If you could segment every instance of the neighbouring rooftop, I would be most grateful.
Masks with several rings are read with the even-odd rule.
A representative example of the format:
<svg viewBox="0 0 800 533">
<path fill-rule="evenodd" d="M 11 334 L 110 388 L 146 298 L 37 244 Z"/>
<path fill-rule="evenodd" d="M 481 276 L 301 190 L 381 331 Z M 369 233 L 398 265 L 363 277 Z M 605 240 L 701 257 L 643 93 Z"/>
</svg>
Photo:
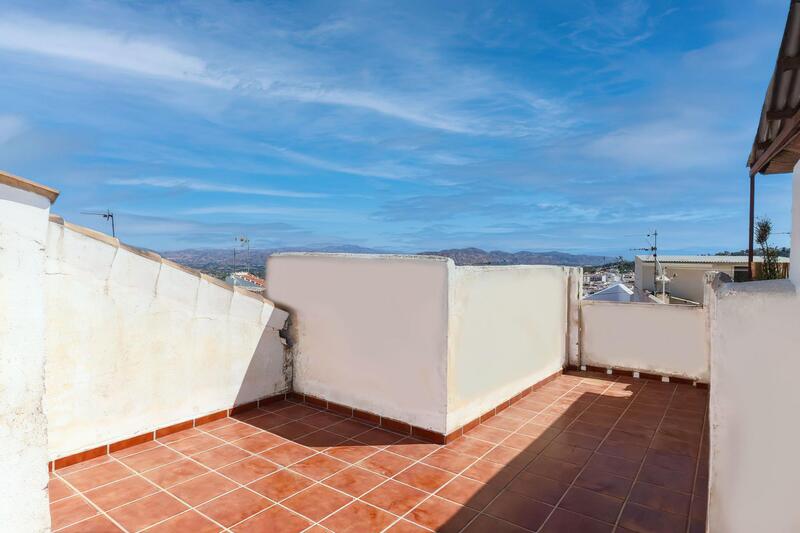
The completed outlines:
<svg viewBox="0 0 800 533">
<path fill-rule="evenodd" d="M 73 533 L 87 531 L 267 531 L 298 532 L 306 530 L 419 532 L 426 531 L 509 532 L 705 531 L 708 464 L 707 391 L 686 385 L 583 372 L 566 374 L 542 386 L 446 445 L 426 443 L 303 402 L 303 396 L 271 403 L 51 473 L 50 492 L 53 530 Z"/>
</svg>

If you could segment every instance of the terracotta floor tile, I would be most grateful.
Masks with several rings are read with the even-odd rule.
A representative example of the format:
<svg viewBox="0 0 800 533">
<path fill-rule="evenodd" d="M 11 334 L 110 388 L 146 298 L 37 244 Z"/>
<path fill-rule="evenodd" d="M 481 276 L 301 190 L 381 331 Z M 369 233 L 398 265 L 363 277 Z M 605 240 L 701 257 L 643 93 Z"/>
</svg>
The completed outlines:
<svg viewBox="0 0 800 533">
<path fill-rule="evenodd" d="M 594 467 L 587 467 L 575 481 L 575 485 L 596 492 L 621 499 L 625 499 L 631 487 L 632 480 L 624 477 L 618 476 L 604 470 Z"/>
<path fill-rule="evenodd" d="M 156 492 L 160 489 L 140 476 L 133 476 L 84 493 L 84 495 L 100 508 L 105 511 L 122 505 Z"/>
<path fill-rule="evenodd" d="M 210 431 L 212 435 L 220 439 L 227 441 L 234 441 L 254 434 L 260 431 L 258 428 L 246 423 L 237 422 L 216 430 Z"/>
<path fill-rule="evenodd" d="M 446 448 L 452 451 L 475 458 L 482 456 L 492 448 L 494 444 L 482 440 L 469 437 L 462 437 L 445 446 Z"/>
<path fill-rule="evenodd" d="M 379 448 L 374 447 L 352 441 L 347 441 L 325 451 L 325 454 L 349 463 L 355 463 L 377 452 Z"/>
<path fill-rule="evenodd" d="M 348 439 L 341 435 L 327 431 L 322 429 L 295 439 L 295 442 L 302 445 L 318 451 L 334 446 L 338 445 Z"/>
<path fill-rule="evenodd" d="M 293 419 L 300 419 L 321 412 L 317 409 L 304 405 L 297 404 L 278 411 L 280 415 L 286 416 Z"/>
<path fill-rule="evenodd" d="M 452 473 L 419 463 L 412 466 L 406 470 L 395 476 L 395 479 L 421 490 L 429 492 L 433 492 L 439 488 L 445 483 L 454 477 Z"/>
<path fill-rule="evenodd" d="M 63 476 L 64 479 L 80 491 L 84 491 L 133 475 L 131 471 L 120 463 L 113 461 Z"/>
<path fill-rule="evenodd" d="M 399 520 L 389 528 L 386 532 L 389 533 L 427 533 L 429 530 L 423 528 L 413 523 L 406 520 Z"/>
<path fill-rule="evenodd" d="M 50 477 L 48 484 L 48 490 L 50 502 L 53 503 L 59 500 L 72 495 L 76 493 L 60 478 Z"/>
<path fill-rule="evenodd" d="M 374 428 L 373 426 L 362 423 L 352 419 L 347 419 L 343 421 L 326 428 L 329 431 L 351 438 Z"/>
<path fill-rule="evenodd" d="M 637 474 L 639 469 L 640 463 L 613 456 L 598 454 L 594 454 L 589 460 L 587 464 L 587 468 L 592 468 L 612 473 L 626 478 L 633 479 Z"/>
<path fill-rule="evenodd" d="M 453 473 L 459 473 L 474 462 L 475 458 L 470 456 L 454 452 L 447 449 L 443 448 L 426 457 L 422 462 L 429 465 L 434 466 Z"/>
<path fill-rule="evenodd" d="M 358 497 L 377 486 L 379 484 L 386 480 L 386 478 L 367 470 L 354 466 L 342 470 L 325 480 L 324 484 L 339 490 L 355 497 Z"/>
<path fill-rule="evenodd" d="M 190 510 L 167 520 L 147 530 L 147 533 L 182 533 L 186 532 L 197 533 L 215 533 L 220 531 L 220 527 L 200 514 Z"/>
<path fill-rule="evenodd" d="M 319 430 L 315 427 L 298 421 L 293 421 L 282 425 L 271 428 L 270 432 L 280 436 L 284 438 L 292 440 L 307 434 Z"/>
<path fill-rule="evenodd" d="M 486 508 L 485 513 L 495 517 L 503 519 L 522 527 L 533 530 L 538 530 L 552 510 L 552 507 L 517 493 L 504 491 Z"/>
<path fill-rule="evenodd" d="M 150 440 L 151 441 L 144 442 L 112 453 L 111 456 L 117 459 L 149 450 L 153 449 L 160 446 L 160 443 L 156 441 Z"/>
<path fill-rule="evenodd" d="M 204 434 L 200 431 L 192 427 L 192 428 L 185 429 L 156 439 L 156 442 L 164 444 L 167 444 L 193 436 Z"/>
<path fill-rule="evenodd" d="M 405 457 L 384 451 L 382 451 L 365 459 L 358 463 L 359 466 L 388 477 L 394 476 L 399 472 L 411 465 L 413 461 Z"/>
<path fill-rule="evenodd" d="M 258 480 L 248 485 L 248 487 L 265 496 L 274 501 L 280 501 L 311 485 L 314 482 L 289 470 L 280 470 L 280 471 Z"/>
<path fill-rule="evenodd" d="M 699 440 L 689 442 L 661 434 L 655 436 L 650 444 L 650 448 L 672 454 L 690 456 L 688 457 L 697 458 L 699 451 Z"/>
<path fill-rule="evenodd" d="M 193 455 L 224 444 L 224 441 L 208 434 L 200 433 L 200 434 L 168 444 L 170 448 L 186 455 Z"/>
<path fill-rule="evenodd" d="M 514 431 L 520 428 L 525 423 L 522 421 L 517 419 L 500 416 L 493 416 L 481 424 L 483 425 L 507 431 Z"/>
<path fill-rule="evenodd" d="M 237 422 L 236 420 L 229 417 L 225 417 L 203 424 L 197 425 L 196 428 L 202 431 L 208 432 L 213 431 L 226 426 L 231 425 Z"/>
<path fill-rule="evenodd" d="M 551 505 L 555 505 L 567 490 L 569 486 L 555 480 L 539 476 L 526 472 L 522 472 L 507 486 L 507 490 L 519 493 L 534 499 Z"/>
<path fill-rule="evenodd" d="M 608 431 L 608 428 L 581 421 L 575 421 L 565 432 L 580 434 L 600 439 L 604 437 Z"/>
<path fill-rule="evenodd" d="M 138 472 L 142 472 L 156 468 L 175 461 L 179 460 L 182 456 L 173 450 L 165 446 L 159 446 L 159 447 L 134 455 L 126 457 L 120 459 L 121 462 Z"/>
<path fill-rule="evenodd" d="M 513 433 L 506 438 L 502 443 L 503 446 L 513 448 L 521 452 L 527 452 L 529 455 L 538 453 L 545 448 L 551 439 L 540 436 L 532 436 L 520 433 Z"/>
<path fill-rule="evenodd" d="M 231 445 L 226 444 L 222 446 L 208 450 L 192 456 L 193 459 L 212 469 L 220 468 L 231 463 L 239 461 L 250 456 L 248 452 Z"/>
<path fill-rule="evenodd" d="M 527 450 L 521 450 L 499 445 L 483 456 L 483 459 L 505 465 L 508 465 L 523 468 L 532 461 L 536 454 L 529 454 Z"/>
<path fill-rule="evenodd" d="M 579 466 L 554 459 L 540 456 L 530 463 L 525 469 L 525 471 L 544 477 L 556 480 L 567 484 L 571 484 L 581 470 Z"/>
<path fill-rule="evenodd" d="M 204 473 L 208 472 L 208 469 L 188 459 L 184 459 L 144 473 L 143 476 L 161 487 L 169 487 L 176 484 L 181 483 Z"/>
<path fill-rule="evenodd" d="M 691 491 L 693 480 L 693 474 L 690 472 L 684 472 L 666 469 L 652 464 L 644 464 L 639 475 L 639 481 L 641 481 L 660 486 L 668 489 L 687 493 Z"/>
<path fill-rule="evenodd" d="M 315 484 L 305 490 L 298 493 L 282 502 L 284 506 L 316 522 L 320 520 L 351 502 L 352 498 L 338 492 L 320 484 Z"/>
<path fill-rule="evenodd" d="M 605 523 L 577 514 L 561 509 L 556 509 L 540 531 L 542 533 L 610 533 L 613 529 L 613 525 Z"/>
<path fill-rule="evenodd" d="M 113 462 L 114 460 L 111 455 L 104 455 L 85 461 L 83 461 L 67 467 L 59 468 L 56 473 L 63 477 L 71 473 L 86 469 L 106 463 Z"/>
<path fill-rule="evenodd" d="M 319 481 L 347 467 L 348 463 L 343 462 L 323 454 L 317 454 L 295 464 L 289 467 L 291 470 L 316 480 Z"/>
<path fill-rule="evenodd" d="M 343 421 L 346 420 L 342 417 L 329 412 L 321 411 L 303 418 L 303 423 L 320 428 L 325 428 Z"/>
<path fill-rule="evenodd" d="M 99 515 L 75 524 L 59 531 L 58 533 L 112 533 L 120 532 L 124 531 L 118 527 L 110 520 L 104 516 Z"/>
<path fill-rule="evenodd" d="M 653 509 L 685 516 L 689 514 L 689 510 L 691 498 L 688 494 L 684 494 L 672 491 L 665 488 L 650 484 L 637 482 L 633 488 L 630 495 L 630 501 Z"/>
<path fill-rule="evenodd" d="M 322 522 L 323 526 L 337 533 L 376 533 L 381 531 L 391 524 L 395 519 L 392 515 L 364 503 L 357 501 L 336 512 L 336 513 Z"/>
<path fill-rule="evenodd" d="M 402 515 L 412 508 L 429 495 L 426 493 L 393 480 L 390 480 L 361 497 L 361 500 L 374 505 L 397 515 Z"/>
<path fill-rule="evenodd" d="M 501 464 L 486 460 L 479 460 L 464 471 L 462 475 L 484 483 L 500 483 L 504 484 L 508 482 L 518 473 L 518 469 L 513 469 Z"/>
<path fill-rule="evenodd" d="M 677 533 L 685 531 L 687 524 L 687 518 L 676 515 L 655 510 L 632 503 L 628 503 L 622 513 L 619 525 L 633 531 L 648 533 Z"/>
<path fill-rule="evenodd" d="M 82 498 L 78 495 L 62 499 L 50 505 L 51 521 L 53 530 L 55 530 L 91 517 L 98 514 L 96 510 Z"/>
<path fill-rule="evenodd" d="M 374 446 L 385 446 L 397 443 L 404 438 L 402 435 L 376 428 L 357 435 L 353 437 L 353 439 L 366 444 Z"/>
<path fill-rule="evenodd" d="M 645 465 L 654 465 L 662 468 L 689 473 L 693 473 L 696 466 L 696 460 L 690 456 L 673 454 L 657 450 L 649 449 L 644 461 Z"/>
<path fill-rule="evenodd" d="M 174 486 L 169 489 L 170 493 L 192 506 L 197 506 L 224 493 L 232 490 L 239 485 L 215 473 L 211 472 Z"/>
<path fill-rule="evenodd" d="M 245 489 L 239 489 L 204 504 L 198 508 L 199 511 L 226 527 L 229 527 L 247 518 L 272 505 L 269 500 L 250 491 Z"/>
<path fill-rule="evenodd" d="M 567 493 L 562 501 L 560 502 L 559 507 L 565 509 L 606 522 L 613 524 L 616 520 L 623 503 L 622 500 L 577 487 L 572 487 Z"/>
<path fill-rule="evenodd" d="M 542 453 L 542 455 L 554 459 L 581 466 L 585 464 L 592 455 L 591 451 L 573 446 L 556 443 L 554 442 L 547 447 Z"/>
<path fill-rule="evenodd" d="M 438 491 L 437 495 L 455 503 L 479 510 L 483 509 L 502 490 L 502 485 L 498 484 L 487 484 L 462 476 L 457 476 Z"/>
<path fill-rule="evenodd" d="M 233 531 L 237 533 L 298 533 L 306 529 L 311 523 L 306 519 L 279 506 L 274 506 L 250 518 L 233 528 Z"/>
<path fill-rule="evenodd" d="M 410 459 L 417 460 L 421 459 L 432 452 L 442 448 L 442 446 L 417 440 L 412 438 L 406 437 L 396 443 L 386 447 L 386 450 Z"/>
<path fill-rule="evenodd" d="M 470 508 L 459 505 L 447 500 L 433 496 L 415 508 L 408 514 L 407 518 L 414 522 L 430 529 L 441 533 L 454 532 L 460 531 L 476 515 L 476 511 Z"/>
<path fill-rule="evenodd" d="M 283 425 L 291 421 L 291 419 L 276 413 L 266 413 L 259 416 L 247 420 L 245 423 L 251 426 L 264 430 L 269 430 L 272 428 Z"/>
<path fill-rule="evenodd" d="M 246 484 L 276 471 L 280 466 L 260 457 L 249 457 L 240 461 L 218 469 L 219 473 L 241 484 Z"/>
<path fill-rule="evenodd" d="M 635 462 L 640 462 L 644 457 L 647 449 L 643 447 L 634 445 L 615 442 L 611 442 L 605 441 L 597 450 L 597 452 L 606 455 L 617 457 Z"/>
<path fill-rule="evenodd" d="M 170 495 L 160 492 L 110 511 L 108 514 L 125 528 L 131 531 L 137 531 L 178 514 L 189 508 Z"/>
<path fill-rule="evenodd" d="M 289 465 L 307 458 L 315 453 L 313 450 L 292 442 L 287 443 L 276 447 L 261 453 L 262 456 L 275 463 L 285 466 Z"/>
<path fill-rule="evenodd" d="M 482 440 L 493 443 L 497 443 L 500 442 L 511 434 L 511 432 L 481 424 L 466 433 L 465 436 Z"/>
<path fill-rule="evenodd" d="M 464 533 L 528 533 L 530 530 L 521 528 L 503 520 L 498 519 L 488 515 L 482 514 L 477 517 L 468 527 L 464 529 Z"/>
<path fill-rule="evenodd" d="M 572 432 L 566 431 L 558 435 L 554 440 L 555 443 L 558 443 L 594 451 L 599 446 L 601 439 L 599 438 Z"/>
</svg>

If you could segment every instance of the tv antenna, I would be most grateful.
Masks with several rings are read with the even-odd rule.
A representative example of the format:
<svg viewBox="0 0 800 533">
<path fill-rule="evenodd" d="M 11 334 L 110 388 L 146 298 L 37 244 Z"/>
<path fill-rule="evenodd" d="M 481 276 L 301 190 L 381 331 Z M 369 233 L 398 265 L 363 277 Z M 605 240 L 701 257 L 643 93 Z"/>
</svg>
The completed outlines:
<svg viewBox="0 0 800 533">
<path fill-rule="evenodd" d="M 658 231 L 654 230 L 646 235 L 646 237 L 650 246 L 645 248 L 634 248 L 630 251 L 649 251 L 653 257 L 654 262 L 653 289 L 654 293 L 656 292 L 657 288 L 659 265 L 657 257 L 657 245 Z"/>
<path fill-rule="evenodd" d="M 247 264 L 245 270 L 249 273 L 250 259 L 250 239 L 244 235 L 235 237 L 234 239 L 238 246 L 244 248 L 246 247 L 247 253 Z M 234 274 L 236 271 L 236 253 L 237 247 L 235 246 L 233 250 L 233 268 Z"/>
<path fill-rule="evenodd" d="M 107 209 L 106 212 L 81 212 L 81 214 L 88 215 L 99 216 L 103 217 L 106 221 L 110 221 L 111 225 L 112 233 L 112 237 L 116 237 L 115 232 L 115 226 L 114 213 Z"/>
</svg>

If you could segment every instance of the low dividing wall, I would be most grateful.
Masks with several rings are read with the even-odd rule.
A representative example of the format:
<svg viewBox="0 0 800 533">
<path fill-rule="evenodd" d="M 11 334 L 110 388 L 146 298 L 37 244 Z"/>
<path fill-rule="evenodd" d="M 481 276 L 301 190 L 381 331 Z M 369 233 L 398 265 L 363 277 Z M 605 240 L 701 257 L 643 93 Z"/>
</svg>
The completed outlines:
<svg viewBox="0 0 800 533">
<path fill-rule="evenodd" d="M 286 314 L 264 298 L 228 285 L 150 254 L 120 244 L 116 239 L 53 218 L 47 237 L 47 264 L 44 285 L 47 332 L 45 410 L 47 415 L 50 460 L 245 403 L 286 390 L 289 384 L 284 367 L 283 347 L 277 329 L 282 327 Z"/>
<path fill-rule="evenodd" d="M 280 254 L 269 257 L 267 269 L 267 290 L 270 298 L 293 314 L 294 365 L 293 390 L 384 416 L 445 435 L 563 367 L 569 347 L 568 300 L 574 293 L 568 287 L 572 269 L 557 267 L 510 267 L 488 268 L 456 267 L 450 259 L 430 256 L 357 255 L 341 254 Z"/>
<path fill-rule="evenodd" d="M 570 308 L 568 285 L 572 269 L 546 266 L 523 266 L 473 267 L 454 267 L 451 279 L 451 300 L 449 334 L 447 432 L 463 426 L 527 387 L 559 371 L 566 364 L 568 319 Z"/>
<path fill-rule="evenodd" d="M 692 306 L 643 303 L 625 303 L 583 300 L 581 304 L 581 363 L 585 365 L 636 370 L 655 374 L 679 377 L 709 383 L 709 339 L 706 309 L 700 306 Z"/>
</svg>

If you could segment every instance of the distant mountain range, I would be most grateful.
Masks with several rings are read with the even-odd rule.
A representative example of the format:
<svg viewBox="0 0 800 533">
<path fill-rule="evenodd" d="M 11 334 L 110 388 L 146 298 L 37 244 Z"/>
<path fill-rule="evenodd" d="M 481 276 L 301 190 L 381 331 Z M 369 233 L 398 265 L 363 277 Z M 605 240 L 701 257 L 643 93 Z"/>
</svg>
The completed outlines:
<svg viewBox="0 0 800 533">
<path fill-rule="evenodd" d="M 498 251 L 487 251 L 477 248 L 463 248 L 421 252 L 420 255 L 433 255 L 450 257 L 458 265 L 518 265 L 531 264 L 577 266 L 597 266 L 609 261 L 608 257 L 589 255 L 578 255 L 555 251 L 541 252 L 522 251 L 513 253 Z M 234 269 L 233 249 L 185 249 L 181 250 L 161 252 L 162 256 L 173 261 L 218 277 L 224 277 Z M 236 255 L 235 270 L 246 269 L 257 275 L 263 276 L 265 263 L 268 256 L 275 253 L 284 252 L 370 253 L 392 253 L 391 251 L 374 249 L 351 245 L 342 246 L 308 247 L 293 247 L 270 249 L 251 249 L 249 253 L 245 250 L 237 250 Z"/>
</svg>

